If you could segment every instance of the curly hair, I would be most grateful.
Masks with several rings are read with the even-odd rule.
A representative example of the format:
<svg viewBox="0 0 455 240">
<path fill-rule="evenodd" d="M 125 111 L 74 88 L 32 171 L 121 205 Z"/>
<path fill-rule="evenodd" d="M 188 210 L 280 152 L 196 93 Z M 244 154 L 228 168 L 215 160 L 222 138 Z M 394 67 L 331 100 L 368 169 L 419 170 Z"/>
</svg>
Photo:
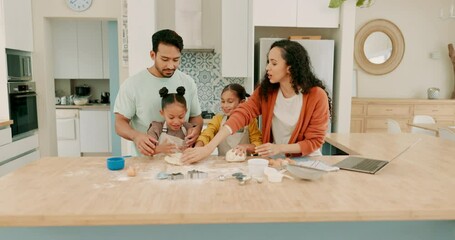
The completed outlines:
<svg viewBox="0 0 455 240">
<path fill-rule="evenodd" d="M 164 87 L 159 90 L 159 94 L 162 99 L 162 103 L 161 105 L 163 110 L 167 105 L 177 102 L 181 104 L 186 108 L 186 100 L 184 96 L 186 90 L 185 89 L 183 86 L 181 86 L 176 89 L 177 93 L 169 93 L 168 89 L 165 87 Z"/>
<path fill-rule="evenodd" d="M 152 49 L 155 53 L 158 51 L 158 47 L 160 43 L 167 45 L 171 45 L 177 47 L 181 53 L 183 46 L 183 38 L 174 31 L 169 29 L 163 29 L 153 34 L 152 39 Z"/>
<path fill-rule="evenodd" d="M 273 43 L 270 49 L 275 48 L 275 47 L 280 49 L 282 58 L 285 60 L 287 65 L 290 66 L 291 84 L 296 94 L 300 91 L 301 93 L 305 94 L 309 93 L 310 89 L 314 87 L 320 87 L 325 91 L 328 97 L 330 115 L 332 112 L 332 100 L 324 83 L 314 75 L 310 59 L 306 50 L 302 45 L 294 41 L 288 40 L 280 40 Z M 279 88 L 280 84 L 276 83 L 272 84 L 266 72 L 259 87 L 260 89 L 262 97 L 266 102 L 270 93 Z"/>
</svg>

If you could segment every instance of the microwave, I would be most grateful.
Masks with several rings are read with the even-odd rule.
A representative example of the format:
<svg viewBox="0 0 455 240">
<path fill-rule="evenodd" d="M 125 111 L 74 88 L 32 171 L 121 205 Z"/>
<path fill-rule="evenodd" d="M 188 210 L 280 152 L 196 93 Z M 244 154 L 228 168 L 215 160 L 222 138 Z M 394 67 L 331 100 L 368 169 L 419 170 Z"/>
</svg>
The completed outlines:
<svg viewBox="0 0 455 240">
<path fill-rule="evenodd" d="M 6 51 L 7 59 L 8 81 L 31 81 L 32 79 L 31 53 L 17 50 L 7 49 Z"/>
</svg>

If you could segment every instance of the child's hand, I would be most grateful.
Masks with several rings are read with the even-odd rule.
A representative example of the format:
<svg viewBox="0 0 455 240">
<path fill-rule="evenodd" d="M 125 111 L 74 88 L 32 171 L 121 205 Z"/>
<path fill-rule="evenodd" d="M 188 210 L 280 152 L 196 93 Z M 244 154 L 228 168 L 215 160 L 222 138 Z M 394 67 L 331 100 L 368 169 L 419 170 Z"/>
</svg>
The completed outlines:
<svg viewBox="0 0 455 240">
<path fill-rule="evenodd" d="M 233 151 L 236 154 L 234 155 L 241 156 L 246 156 L 247 150 L 247 148 L 246 147 L 242 145 L 239 145 L 235 147 Z"/>
<path fill-rule="evenodd" d="M 253 144 L 241 144 L 236 147 L 237 148 L 238 148 L 244 151 L 245 154 L 251 154 L 255 153 L 255 145 Z"/>
<path fill-rule="evenodd" d="M 193 145 L 196 141 L 200 134 L 200 133 L 195 126 L 192 128 L 188 129 L 188 133 L 186 137 L 185 138 L 185 142 L 187 147 L 192 147 Z"/>
<path fill-rule="evenodd" d="M 178 148 L 175 144 L 167 143 L 165 144 L 157 145 L 155 149 L 156 153 L 167 153 L 165 154 L 171 153 L 175 153 L 178 149 Z"/>
</svg>

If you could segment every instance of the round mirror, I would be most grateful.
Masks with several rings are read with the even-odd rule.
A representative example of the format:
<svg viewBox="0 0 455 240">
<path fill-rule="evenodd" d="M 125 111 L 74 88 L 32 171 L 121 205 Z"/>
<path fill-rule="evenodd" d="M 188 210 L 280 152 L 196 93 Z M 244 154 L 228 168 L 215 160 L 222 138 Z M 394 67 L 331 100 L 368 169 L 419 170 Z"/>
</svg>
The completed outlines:
<svg viewBox="0 0 455 240">
<path fill-rule="evenodd" d="M 392 51 L 392 44 L 390 39 L 385 33 L 381 32 L 374 32 L 368 36 L 365 42 L 364 47 L 364 53 L 367 59 L 372 63 L 377 64 L 381 64 L 385 62 L 390 58 Z"/>
<path fill-rule="evenodd" d="M 404 54 L 405 45 L 403 35 L 397 26 L 388 20 L 382 19 L 376 19 L 378 20 L 373 20 L 365 24 L 356 34 L 354 54 L 357 64 L 366 72 L 376 75 L 380 75 L 388 73 L 394 70 L 400 63 Z"/>
</svg>

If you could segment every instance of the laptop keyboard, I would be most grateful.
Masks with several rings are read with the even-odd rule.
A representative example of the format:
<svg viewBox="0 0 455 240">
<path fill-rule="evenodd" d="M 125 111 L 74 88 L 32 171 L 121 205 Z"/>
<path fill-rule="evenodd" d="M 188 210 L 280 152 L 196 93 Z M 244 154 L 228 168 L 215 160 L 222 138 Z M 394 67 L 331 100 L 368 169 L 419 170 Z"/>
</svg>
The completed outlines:
<svg viewBox="0 0 455 240">
<path fill-rule="evenodd" d="M 382 164 L 382 162 L 377 160 L 365 159 L 359 163 L 353 166 L 354 169 L 358 169 L 368 171 L 374 171 L 378 166 Z"/>
</svg>

